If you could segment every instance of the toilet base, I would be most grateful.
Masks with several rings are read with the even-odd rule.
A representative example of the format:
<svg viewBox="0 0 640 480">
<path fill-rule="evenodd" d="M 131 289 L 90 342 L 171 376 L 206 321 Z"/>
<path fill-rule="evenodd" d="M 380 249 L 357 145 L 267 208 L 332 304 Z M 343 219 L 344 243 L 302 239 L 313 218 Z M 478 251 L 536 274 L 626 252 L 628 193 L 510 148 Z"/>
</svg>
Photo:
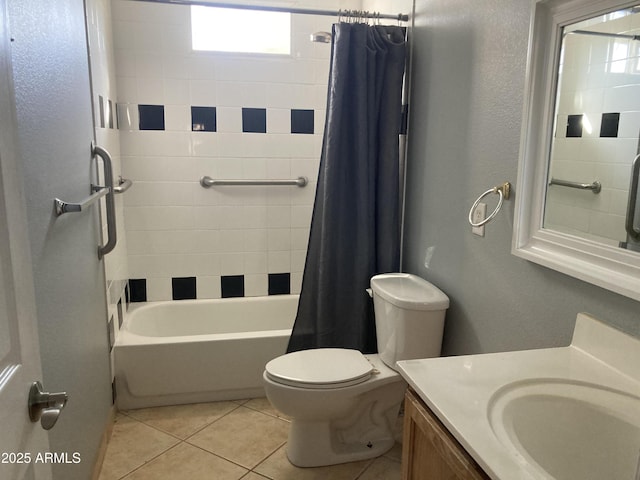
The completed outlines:
<svg viewBox="0 0 640 480">
<path fill-rule="evenodd" d="M 365 395 L 361 406 L 349 416 L 338 420 L 324 421 L 297 419 L 292 420 L 287 447 L 287 457 L 292 464 L 301 467 L 317 467 L 363 460 L 378 457 L 391 449 L 396 441 L 395 428 L 406 385 L 401 381 L 381 387 L 388 390 L 387 394 L 381 396 L 382 400 L 367 400 Z"/>
</svg>

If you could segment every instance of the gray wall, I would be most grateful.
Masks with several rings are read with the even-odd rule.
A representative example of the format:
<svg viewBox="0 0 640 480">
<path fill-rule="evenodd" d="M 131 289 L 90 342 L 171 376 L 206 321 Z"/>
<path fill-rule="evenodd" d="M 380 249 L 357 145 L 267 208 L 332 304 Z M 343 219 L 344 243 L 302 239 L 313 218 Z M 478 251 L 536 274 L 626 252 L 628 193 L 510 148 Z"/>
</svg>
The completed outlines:
<svg viewBox="0 0 640 480">
<path fill-rule="evenodd" d="M 443 354 L 465 354 L 567 345 L 570 341 L 576 313 L 585 311 L 631 334 L 640 335 L 640 303 L 518 258 L 510 254 L 515 201 L 507 200 L 498 217 L 487 226 L 485 238 L 472 235 L 467 219 L 469 208 L 482 191 L 508 180 L 517 189 L 516 178 L 525 84 L 525 73 L 530 14 L 530 0 L 416 0 L 407 195 L 404 247 L 404 269 L 432 281 L 451 297 L 451 306 L 447 316 Z M 496 201 L 488 199 L 490 210 Z M 428 250 L 433 254 L 426 260 Z"/>
</svg>

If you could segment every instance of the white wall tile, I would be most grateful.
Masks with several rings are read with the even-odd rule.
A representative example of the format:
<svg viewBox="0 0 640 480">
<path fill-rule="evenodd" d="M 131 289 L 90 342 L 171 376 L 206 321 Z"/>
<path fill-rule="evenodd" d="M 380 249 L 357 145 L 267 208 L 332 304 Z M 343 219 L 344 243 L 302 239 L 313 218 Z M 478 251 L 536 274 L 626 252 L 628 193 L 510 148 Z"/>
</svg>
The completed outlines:
<svg viewBox="0 0 640 480">
<path fill-rule="evenodd" d="M 191 105 L 190 97 L 189 82 L 188 80 L 180 78 L 163 78 L 164 98 L 166 104 Z"/>
<path fill-rule="evenodd" d="M 198 299 L 216 299 L 221 298 L 221 283 L 220 276 L 198 276 L 196 283 L 196 294 Z"/>
<path fill-rule="evenodd" d="M 242 252 L 244 249 L 244 230 L 237 230 L 225 229 L 220 231 L 219 250 L 222 253 L 233 253 Z"/>
<path fill-rule="evenodd" d="M 267 224 L 270 229 L 285 228 L 289 228 L 291 225 L 291 206 L 286 206 L 271 205 L 267 207 Z"/>
<path fill-rule="evenodd" d="M 244 276 L 245 296 L 266 296 L 268 293 L 268 276 L 265 274 L 248 274 Z"/>
<path fill-rule="evenodd" d="M 267 230 L 268 240 L 268 251 L 271 252 L 277 252 L 275 251 L 286 252 L 288 256 L 291 248 L 291 240 L 290 229 L 286 228 L 270 228 Z"/>
<path fill-rule="evenodd" d="M 171 278 L 163 277 L 151 277 L 146 280 L 147 297 L 147 301 L 164 301 L 172 299 L 172 293 Z"/>
<path fill-rule="evenodd" d="M 291 131 L 291 116 L 290 109 L 276 108 L 269 108 L 267 118 L 267 132 L 271 134 L 289 134 Z"/>
<path fill-rule="evenodd" d="M 291 253 L 288 251 L 276 251 L 272 252 L 268 252 L 268 269 L 269 273 L 284 273 L 291 272 Z"/>
<path fill-rule="evenodd" d="M 221 133 L 232 133 L 239 134 L 242 130 L 242 112 L 241 108 L 235 107 L 228 107 L 222 106 L 218 103 L 216 107 L 217 121 L 217 131 Z"/>
<path fill-rule="evenodd" d="M 309 43 L 308 36 L 311 31 L 330 30 L 332 19 L 324 17 L 296 16 L 293 25 L 293 58 L 204 54 L 190 51 L 190 8 L 181 6 L 144 4 L 122 0 L 113 0 L 114 40 L 116 51 L 118 102 L 130 103 L 135 115 L 139 103 L 165 104 L 165 132 L 137 131 L 137 118 L 132 119 L 131 131 L 122 131 L 123 174 L 135 181 L 134 187 L 126 199 L 125 229 L 132 232 L 130 259 L 139 278 L 169 279 L 173 276 L 198 276 L 198 297 L 216 298 L 220 296 L 220 274 L 246 274 L 247 295 L 267 294 L 266 271 L 284 273 L 301 267 L 306 249 L 311 208 L 314 199 L 327 90 L 326 77 L 328 71 L 330 46 Z M 303 189 L 292 187 L 218 187 L 203 189 L 198 182 L 203 174 L 218 178 L 292 178 L 305 175 L 312 181 Z M 214 106 L 217 114 L 217 132 L 191 132 L 191 106 Z M 290 135 L 290 112 L 292 108 L 315 109 L 315 135 Z M 242 133 L 242 107 L 267 108 L 267 134 Z M 341 2 L 341 8 L 360 6 L 359 0 Z M 301 282 L 292 278 L 292 290 Z M 315 0 L 305 0 L 303 4 L 313 4 Z"/>
<path fill-rule="evenodd" d="M 165 111 L 165 130 L 182 131 L 191 131 L 191 112 L 189 107 L 184 105 L 165 105 L 164 111 Z"/>
<path fill-rule="evenodd" d="M 245 252 L 266 252 L 268 248 L 268 234 L 266 229 L 260 228 L 256 228 L 254 229 L 244 230 L 244 248 Z"/>
<path fill-rule="evenodd" d="M 244 255 L 244 272 L 247 274 L 263 274 L 268 272 L 268 260 L 266 252 L 245 252 Z"/>
<path fill-rule="evenodd" d="M 220 270 L 221 275 L 240 275 L 244 273 L 244 255 L 240 253 L 225 253 L 220 255 L 220 259 L 221 263 Z"/>
<path fill-rule="evenodd" d="M 216 93 L 217 89 L 216 83 L 210 80 L 192 79 L 189 82 L 190 101 L 192 106 L 217 106 L 217 97 Z"/>
</svg>

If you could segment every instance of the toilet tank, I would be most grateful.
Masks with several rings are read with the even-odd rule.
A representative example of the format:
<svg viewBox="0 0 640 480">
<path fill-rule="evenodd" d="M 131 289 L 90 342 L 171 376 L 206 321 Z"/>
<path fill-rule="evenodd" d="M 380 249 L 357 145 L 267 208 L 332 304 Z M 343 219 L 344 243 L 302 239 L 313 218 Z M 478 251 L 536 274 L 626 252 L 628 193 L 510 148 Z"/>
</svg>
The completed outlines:
<svg viewBox="0 0 640 480">
<path fill-rule="evenodd" d="M 440 355 L 446 310 L 449 306 L 449 299 L 444 293 L 432 284 L 415 275 L 403 273 L 390 273 L 373 276 L 370 282 L 374 305 L 378 352 L 383 362 L 391 368 L 396 369 L 396 362 L 400 360 L 435 357 Z"/>
</svg>

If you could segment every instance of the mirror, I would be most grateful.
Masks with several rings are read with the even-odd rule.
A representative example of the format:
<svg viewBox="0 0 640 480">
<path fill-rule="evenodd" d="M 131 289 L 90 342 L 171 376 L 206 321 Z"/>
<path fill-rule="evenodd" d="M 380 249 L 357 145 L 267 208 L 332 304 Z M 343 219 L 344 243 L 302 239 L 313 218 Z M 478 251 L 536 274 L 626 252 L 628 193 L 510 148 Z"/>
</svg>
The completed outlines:
<svg viewBox="0 0 640 480">
<path fill-rule="evenodd" d="M 610 245 L 640 251 L 640 218 L 635 215 L 638 201 L 636 181 L 634 196 L 630 198 L 632 177 L 637 178 L 640 161 L 632 165 L 638 153 L 640 127 L 640 7 L 634 6 L 595 17 L 563 27 L 558 68 L 554 118 L 555 124 L 551 145 L 543 225 L 547 229 L 555 230 Z"/>
<path fill-rule="evenodd" d="M 640 2 L 573 0 L 536 1 L 530 44 L 527 77 L 527 91 L 518 177 L 518 188 L 512 252 L 516 255 L 633 298 L 640 300 L 640 199 L 638 183 L 640 166 Z"/>
</svg>

